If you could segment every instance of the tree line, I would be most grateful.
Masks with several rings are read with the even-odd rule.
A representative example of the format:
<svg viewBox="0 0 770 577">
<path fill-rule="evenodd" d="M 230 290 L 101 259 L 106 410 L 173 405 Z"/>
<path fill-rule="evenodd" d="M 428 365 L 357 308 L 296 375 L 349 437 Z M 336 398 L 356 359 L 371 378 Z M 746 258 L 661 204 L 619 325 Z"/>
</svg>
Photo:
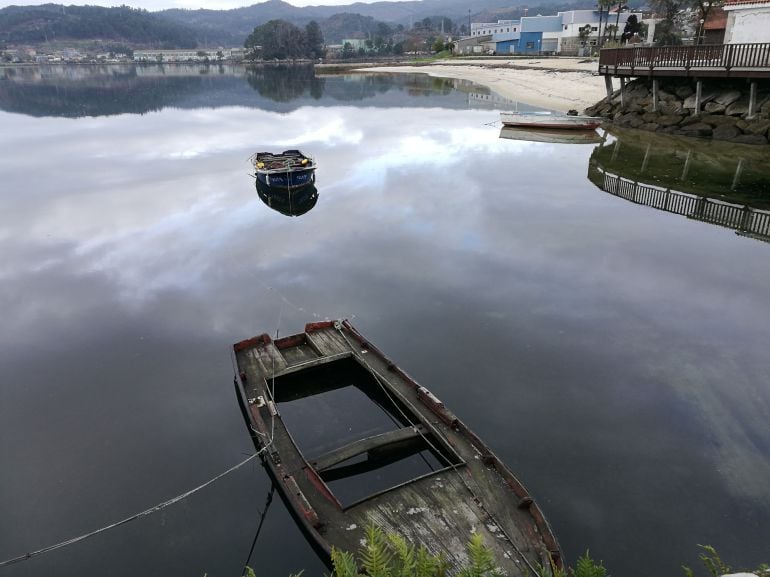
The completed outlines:
<svg viewBox="0 0 770 577">
<path fill-rule="evenodd" d="M 97 38 L 105 40 L 116 40 L 137 45 L 148 45 L 164 48 L 191 48 L 196 46 L 195 32 L 185 26 L 165 20 L 145 10 L 123 6 L 110 8 L 95 6 L 67 6 L 49 4 L 37 6 L 13 6 L 0 10 L 0 42 L 20 44 L 35 44 L 59 40 L 84 40 Z"/>
<path fill-rule="evenodd" d="M 279 60 L 308 58 L 313 59 L 323 57 L 325 51 L 323 34 L 317 22 L 311 21 L 302 29 L 291 23 L 284 20 L 272 20 L 264 24 L 256 27 L 244 42 L 248 57 L 252 59 Z"/>
</svg>

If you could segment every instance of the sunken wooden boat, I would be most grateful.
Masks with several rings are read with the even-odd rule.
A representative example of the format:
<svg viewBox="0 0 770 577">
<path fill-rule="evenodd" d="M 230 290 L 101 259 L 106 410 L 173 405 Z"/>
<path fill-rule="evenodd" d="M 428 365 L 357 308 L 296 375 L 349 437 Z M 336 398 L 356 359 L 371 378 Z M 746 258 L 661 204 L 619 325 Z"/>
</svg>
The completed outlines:
<svg viewBox="0 0 770 577">
<path fill-rule="evenodd" d="M 468 427 L 427 389 L 417 384 L 344 320 L 308 324 L 303 333 L 274 340 L 266 334 L 233 345 L 238 368 L 236 387 L 246 423 L 266 466 L 289 509 L 315 547 L 328 561 L 332 547 L 352 552 L 358 551 L 367 525 L 374 524 L 446 558 L 451 575 L 467 560 L 466 546 L 473 533 L 481 533 L 501 570 L 508 576 L 533 576 L 540 566 L 551 570 L 564 567 L 560 547 L 539 507 L 516 477 Z"/>
</svg>

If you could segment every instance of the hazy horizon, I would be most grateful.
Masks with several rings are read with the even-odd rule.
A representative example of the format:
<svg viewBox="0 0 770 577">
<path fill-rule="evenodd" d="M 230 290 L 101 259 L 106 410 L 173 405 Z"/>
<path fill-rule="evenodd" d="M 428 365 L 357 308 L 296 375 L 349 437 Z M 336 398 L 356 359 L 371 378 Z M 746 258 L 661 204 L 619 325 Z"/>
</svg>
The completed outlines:
<svg viewBox="0 0 770 577">
<path fill-rule="evenodd" d="M 92 5 L 109 7 L 114 6 L 126 5 L 136 8 L 142 8 L 151 11 L 157 11 L 174 8 L 224 10 L 249 6 L 262 3 L 251 0 L 141 0 L 130 2 L 123 2 L 119 0 L 68 0 L 60 3 L 67 5 Z M 342 0 L 283 0 L 297 7 L 314 6 L 328 6 L 332 5 L 347 6 L 357 3 L 372 3 L 383 0 L 359 0 L 355 2 L 346 2 Z M 13 5 L 20 6 L 27 6 L 54 3 L 59 3 L 54 0 L 35 0 L 23 2 L 17 2 L 13 0 L 0 0 L 0 9 Z"/>
</svg>

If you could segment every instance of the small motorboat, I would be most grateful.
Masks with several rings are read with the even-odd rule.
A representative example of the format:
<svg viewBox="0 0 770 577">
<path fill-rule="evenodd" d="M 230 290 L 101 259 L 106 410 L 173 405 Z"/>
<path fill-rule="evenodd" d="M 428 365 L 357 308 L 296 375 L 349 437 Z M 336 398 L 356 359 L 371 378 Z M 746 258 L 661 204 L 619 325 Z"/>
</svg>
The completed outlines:
<svg viewBox="0 0 770 577">
<path fill-rule="evenodd" d="M 574 114 L 561 114 L 548 111 L 539 111 L 521 112 L 513 111 L 511 112 L 501 112 L 500 117 L 504 126 L 513 127 L 545 128 L 556 129 L 572 129 L 589 130 L 597 128 L 601 123 L 603 119 L 599 117 L 585 116 Z"/>
<path fill-rule="evenodd" d="M 560 547 L 541 511 L 524 486 L 482 440 L 426 388 L 417 384 L 346 321 L 325 321 L 306 325 L 304 332 L 274 340 L 266 333 L 233 345 L 238 371 L 235 383 L 242 413 L 255 445 L 285 503 L 311 543 L 328 563 L 332 548 L 350 552 L 358 551 L 367 527 L 374 524 L 386 533 L 399 534 L 414 546 L 424 545 L 431 554 L 442 556 L 449 564 L 448 575 L 454 575 L 467 560 L 466 546 L 472 534 L 479 533 L 492 554 L 496 568 L 509 577 L 555 574 L 564 569 Z M 473 383 L 467 394 L 476 394 L 482 385 Z"/>
<path fill-rule="evenodd" d="M 316 164 L 313 158 L 297 150 L 286 150 L 281 153 L 257 152 L 250 159 L 253 164 L 257 181 L 264 186 L 274 190 L 291 190 L 313 185 L 315 181 Z"/>
</svg>

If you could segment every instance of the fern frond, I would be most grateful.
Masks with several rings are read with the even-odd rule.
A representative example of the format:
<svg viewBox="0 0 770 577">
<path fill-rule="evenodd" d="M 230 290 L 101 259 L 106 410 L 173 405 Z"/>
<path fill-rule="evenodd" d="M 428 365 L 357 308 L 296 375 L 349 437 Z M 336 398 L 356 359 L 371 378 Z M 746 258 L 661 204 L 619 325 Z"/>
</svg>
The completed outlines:
<svg viewBox="0 0 770 577">
<path fill-rule="evenodd" d="M 391 547 L 395 551 L 396 559 L 393 564 L 393 577 L 415 577 L 416 563 L 414 547 L 409 545 L 403 536 L 396 534 L 388 534 L 387 537 Z"/>
<path fill-rule="evenodd" d="M 332 577 L 357 577 L 358 573 L 358 569 L 356 563 L 352 554 L 332 547 L 331 557 L 333 568 Z"/>
<path fill-rule="evenodd" d="M 460 577 L 499 577 L 503 574 L 495 566 L 494 558 L 490 549 L 485 545 L 481 534 L 477 533 L 472 535 L 467 547 L 470 562 L 470 566 L 463 569 L 458 575 Z"/>
<path fill-rule="evenodd" d="M 600 560 L 598 566 L 596 563 L 590 556 L 588 549 L 584 556 L 579 557 L 576 564 L 574 573 L 576 577 L 609 577 L 606 570 Z"/>
<path fill-rule="evenodd" d="M 366 544 L 363 548 L 360 554 L 361 565 L 365 572 L 370 577 L 391 577 L 390 570 L 393 555 L 388 546 L 388 543 L 383 531 L 372 524 L 367 527 L 366 532 Z"/>
<path fill-rule="evenodd" d="M 706 568 L 714 577 L 718 577 L 731 572 L 731 568 L 723 562 L 715 548 L 709 545 L 697 545 L 706 552 L 703 554 L 699 555 L 699 557 Z"/>
<path fill-rule="evenodd" d="M 682 565 L 682 569 L 685 575 L 685 577 L 694 577 L 694 573 L 692 569 L 688 566 Z"/>
</svg>

